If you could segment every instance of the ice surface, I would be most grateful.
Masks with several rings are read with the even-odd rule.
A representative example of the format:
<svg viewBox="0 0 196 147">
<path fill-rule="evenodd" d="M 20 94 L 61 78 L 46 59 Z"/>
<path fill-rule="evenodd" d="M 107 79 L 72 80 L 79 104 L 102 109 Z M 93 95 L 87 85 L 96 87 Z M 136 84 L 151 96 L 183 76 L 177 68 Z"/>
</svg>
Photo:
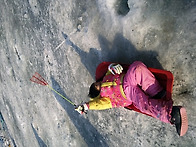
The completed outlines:
<svg viewBox="0 0 196 147">
<path fill-rule="evenodd" d="M 94 1 L 88 0 L 84 1 L 78 0 L 50 0 L 32 0 L 24 1 L 18 0 L 10 1 L 2 0 L 0 3 L 0 64 L 0 111 L 6 124 L 9 134 L 16 146 L 21 147 L 49 146 L 53 147 L 60 146 L 126 146 L 143 147 L 168 146 L 172 147 L 183 146 L 196 146 L 196 117 L 195 113 L 196 97 L 196 26 L 196 0 L 190 0 L 157 1 L 151 0 L 100 0 Z M 77 104 L 88 100 L 87 96 L 89 86 L 94 80 L 96 66 L 103 61 L 107 61 L 127 63 L 131 63 L 136 60 L 141 60 L 148 66 L 158 68 L 162 68 L 171 71 L 174 75 L 173 97 L 175 105 L 182 105 L 186 107 L 189 120 L 189 129 L 186 135 L 182 137 L 178 136 L 174 127 L 169 124 L 165 124 L 159 121 L 141 114 L 123 109 L 113 109 L 101 111 L 90 111 L 87 115 L 81 116 L 73 110 L 73 106 L 46 87 L 33 83 L 29 80 L 35 71 L 41 74 L 53 88 L 72 101 Z"/>
</svg>

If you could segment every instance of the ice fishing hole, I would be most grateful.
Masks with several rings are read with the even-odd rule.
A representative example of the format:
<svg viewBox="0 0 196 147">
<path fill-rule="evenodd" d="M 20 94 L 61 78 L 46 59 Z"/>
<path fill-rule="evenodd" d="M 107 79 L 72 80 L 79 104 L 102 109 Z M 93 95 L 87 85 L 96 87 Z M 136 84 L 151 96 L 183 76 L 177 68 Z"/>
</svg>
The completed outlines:
<svg viewBox="0 0 196 147">
<path fill-rule="evenodd" d="M 129 6 L 128 5 L 128 0 L 117 0 L 115 4 L 115 8 L 118 15 L 122 15 L 123 16 L 127 15 L 127 14 L 130 10 Z"/>
</svg>

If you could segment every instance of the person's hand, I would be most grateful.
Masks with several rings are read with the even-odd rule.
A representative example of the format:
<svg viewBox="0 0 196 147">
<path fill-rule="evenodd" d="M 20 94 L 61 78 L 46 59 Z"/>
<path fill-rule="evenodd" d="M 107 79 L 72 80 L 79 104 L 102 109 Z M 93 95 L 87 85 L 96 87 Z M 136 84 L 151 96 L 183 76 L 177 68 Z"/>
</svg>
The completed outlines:
<svg viewBox="0 0 196 147">
<path fill-rule="evenodd" d="M 80 104 L 75 106 L 75 110 L 79 113 L 81 114 L 86 113 L 87 113 L 88 109 L 88 106 L 85 102 L 84 104 Z"/>
<path fill-rule="evenodd" d="M 123 67 L 119 64 L 116 65 L 113 63 L 108 66 L 108 70 L 114 75 L 117 74 L 121 74 L 123 70 Z"/>
</svg>

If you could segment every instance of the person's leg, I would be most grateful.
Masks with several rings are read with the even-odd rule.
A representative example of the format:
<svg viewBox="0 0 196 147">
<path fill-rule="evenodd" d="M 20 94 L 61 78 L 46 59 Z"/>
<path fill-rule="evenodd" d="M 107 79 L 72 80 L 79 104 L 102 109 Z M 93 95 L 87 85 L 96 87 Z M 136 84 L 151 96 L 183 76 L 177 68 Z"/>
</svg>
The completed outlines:
<svg viewBox="0 0 196 147">
<path fill-rule="evenodd" d="M 158 119 L 163 122 L 173 124 L 176 126 L 177 133 L 181 136 L 182 136 L 187 132 L 188 128 L 188 121 L 186 112 L 185 108 L 181 107 L 173 106 L 173 101 L 172 99 L 166 100 L 168 99 L 158 99 L 160 100 L 154 99 L 150 99 L 148 95 L 147 95 L 137 86 L 131 86 L 133 87 L 128 87 L 126 90 L 126 96 L 128 96 L 132 102 L 132 104 L 144 114 L 146 114 Z"/>
<path fill-rule="evenodd" d="M 126 97 L 132 101 L 133 105 L 143 113 L 150 115 L 164 122 L 170 123 L 171 116 L 170 114 L 172 110 L 173 101 L 171 99 L 168 101 L 164 99 L 158 100 L 154 99 L 150 99 L 149 96 L 152 97 L 162 90 L 163 89 L 153 75 L 142 62 L 138 61 L 137 61 L 130 65 L 130 66 L 124 78 L 123 83 L 123 87 Z"/>
<path fill-rule="evenodd" d="M 155 77 L 142 62 L 138 61 L 136 61 L 132 64 L 131 64 L 124 78 L 124 83 L 127 84 L 134 86 L 140 86 L 143 91 L 151 97 L 155 96 L 158 93 L 163 90 L 163 89 L 160 85 L 158 81 L 157 81 Z M 128 82 L 130 83 L 127 83 Z"/>
<path fill-rule="evenodd" d="M 163 90 L 163 89 L 153 75 L 142 62 L 138 61 L 137 61 L 130 65 L 130 66 L 124 78 L 123 84 L 123 88 L 126 95 L 128 99 L 130 99 L 135 107 L 141 111 L 142 113 L 147 114 L 164 122 L 177 125 L 176 126 L 177 131 L 180 136 L 181 136 L 185 134 L 188 128 L 188 123 L 187 116 L 185 108 L 181 107 L 173 107 L 173 101 L 172 99 L 166 100 L 168 99 L 159 99 L 161 100 L 153 99 L 149 99 L 149 96 L 153 97 Z M 172 120 L 174 120 L 173 124 Z"/>
<path fill-rule="evenodd" d="M 150 99 L 148 95 L 147 95 L 137 86 L 130 88 L 131 96 L 131 100 L 134 106 L 142 112 L 142 113 L 147 114 L 153 117 L 158 119 L 163 122 L 170 123 L 171 117 L 171 113 L 173 105 L 173 103 L 172 99 L 168 100 L 164 99 L 156 100 L 158 99 Z"/>
</svg>

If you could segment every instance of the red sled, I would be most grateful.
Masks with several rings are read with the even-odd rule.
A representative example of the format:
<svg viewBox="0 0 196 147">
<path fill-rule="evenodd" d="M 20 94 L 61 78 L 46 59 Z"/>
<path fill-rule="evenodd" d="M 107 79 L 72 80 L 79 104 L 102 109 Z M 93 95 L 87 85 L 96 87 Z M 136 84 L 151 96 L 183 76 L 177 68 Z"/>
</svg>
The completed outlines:
<svg viewBox="0 0 196 147">
<path fill-rule="evenodd" d="M 172 93 L 173 83 L 174 77 L 173 79 L 173 74 L 169 71 L 158 69 L 152 68 L 148 68 L 154 75 L 159 82 L 162 87 L 166 90 L 166 99 L 172 99 Z M 105 75 L 108 69 L 108 66 L 113 62 L 103 62 L 101 63 L 100 63 L 96 69 L 96 72 L 95 77 L 96 81 L 100 81 Z M 139 112 L 144 114 L 146 114 L 142 112 L 138 109 L 132 104 L 133 105 L 130 105 L 124 108 L 130 109 L 128 110 L 133 110 L 137 112 Z M 123 70 L 127 71 L 129 67 L 129 65 L 127 64 L 120 64 L 123 66 Z M 147 113 L 146 115 L 148 115 Z"/>
</svg>

